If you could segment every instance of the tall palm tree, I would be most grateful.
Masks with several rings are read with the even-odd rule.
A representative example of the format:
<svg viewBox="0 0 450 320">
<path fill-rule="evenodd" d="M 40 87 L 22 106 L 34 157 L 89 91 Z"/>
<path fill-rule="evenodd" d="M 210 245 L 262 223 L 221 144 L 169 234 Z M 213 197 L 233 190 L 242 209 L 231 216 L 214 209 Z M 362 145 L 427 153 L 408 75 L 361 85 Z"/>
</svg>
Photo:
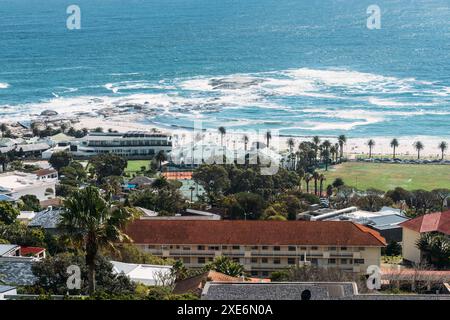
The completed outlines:
<svg viewBox="0 0 450 320">
<path fill-rule="evenodd" d="M 417 151 L 417 159 L 420 159 L 420 151 L 424 149 L 424 146 L 422 142 L 420 141 L 416 141 L 413 145 L 414 147 Z"/>
<path fill-rule="evenodd" d="M 320 174 L 319 177 L 319 181 L 320 185 L 319 190 L 320 190 L 319 194 L 321 198 L 323 191 L 323 181 L 327 180 L 326 179 L 325 175 L 324 174 Z"/>
<path fill-rule="evenodd" d="M 340 135 L 338 138 L 339 147 L 340 153 L 340 160 L 342 163 L 343 153 L 343 147 L 347 140 L 346 136 L 344 135 Z"/>
<path fill-rule="evenodd" d="M 270 141 L 272 138 L 271 131 L 267 131 L 265 135 L 266 136 L 266 140 L 267 148 L 269 148 Z"/>
<path fill-rule="evenodd" d="M 336 148 L 337 147 L 333 145 L 333 146 L 330 147 L 330 153 L 332 162 L 333 161 L 335 161 L 335 157 L 337 157 L 337 152 L 338 152 Z"/>
<path fill-rule="evenodd" d="M 336 150 L 335 159 L 336 163 L 338 159 L 338 154 L 340 151 L 340 147 L 338 142 L 336 142 L 334 146 Z"/>
<path fill-rule="evenodd" d="M 244 149 L 245 153 L 246 153 L 249 140 L 249 139 L 248 135 L 244 135 L 243 138 L 244 145 Z"/>
<path fill-rule="evenodd" d="M 444 158 L 444 154 L 445 150 L 449 149 L 448 148 L 448 146 L 447 142 L 443 141 L 441 142 L 440 142 L 439 146 L 438 146 L 441 151 L 441 160 L 445 159 Z"/>
<path fill-rule="evenodd" d="M 218 129 L 219 134 L 220 132 L 221 140 L 221 146 L 223 146 L 223 139 L 226 134 L 226 130 L 225 127 L 221 126 Z"/>
<path fill-rule="evenodd" d="M 399 145 L 399 143 L 397 139 L 395 138 L 391 140 L 390 145 L 393 149 L 393 159 L 395 159 L 396 151 L 396 149 Z"/>
<path fill-rule="evenodd" d="M 314 186 L 314 192 L 316 196 L 318 193 L 318 185 L 317 183 L 319 179 L 320 175 L 317 171 L 315 171 L 313 172 Z"/>
<path fill-rule="evenodd" d="M 293 138 L 289 138 L 287 142 L 289 148 L 289 152 L 292 153 L 292 151 L 295 145 L 295 140 Z"/>
<path fill-rule="evenodd" d="M 115 243 L 121 242 L 129 240 L 128 236 L 122 232 L 128 222 L 132 221 L 135 217 L 134 212 L 129 208 L 121 206 L 113 206 L 102 197 L 98 188 L 89 186 L 84 189 L 77 190 L 73 195 L 64 202 L 65 211 L 62 212 L 59 226 L 69 235 L 73 242 L 81 248 L 85 253 L 85 261 L 88 268 L 89 294 L 92 295 L 95 291 L 95 264 L 99 249 L 108 246 L 113 247 Z"/>
<path fill-rule="evenodd" d="M 372 158 L 372 149 L 375 145 L 375 141 L 373 139 L 369 139 L 367 143 L 367 144 L 369 147 L 369 158 Z"/>
<path fill-rule="evenodd" d="M 317 162 L 317 158 L 319 149 L 320 141 L 321 141 L 319 136 L 314 136 L 312 140 L 312 142 L 314 147 L 315 159 L 316 164 Z"/>
<path fill-rule="evenodd" d="M 306 184 L 306 192 L 309 193 L 309 184 L 313 177 L 310 173 L 306 173 L 304 176 L 304 178 L 303 178 Z"/>
</svg>

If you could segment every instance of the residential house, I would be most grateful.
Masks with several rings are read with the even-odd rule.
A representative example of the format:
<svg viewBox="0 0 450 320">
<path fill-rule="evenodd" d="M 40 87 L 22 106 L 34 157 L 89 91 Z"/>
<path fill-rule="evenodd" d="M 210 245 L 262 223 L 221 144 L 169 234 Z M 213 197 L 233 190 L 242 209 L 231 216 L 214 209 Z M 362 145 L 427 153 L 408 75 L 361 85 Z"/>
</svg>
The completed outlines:
<svg viewBox="0 0 450 320">
<path fill-rule="evenodd" d="M 136 283 L 139 283 L 150 286 L 155 286 L 168 285 L 174 283 L 174 277 L 172 274 L 172 266 L 166 265 L 158 265 L 140 264 L 126 263 L 115 261 L 110 261 L 113 265 L 113 272 L 117 274 L 123 273 L 125 275 L 130 278 L 130 280 Z"/>
</svg>

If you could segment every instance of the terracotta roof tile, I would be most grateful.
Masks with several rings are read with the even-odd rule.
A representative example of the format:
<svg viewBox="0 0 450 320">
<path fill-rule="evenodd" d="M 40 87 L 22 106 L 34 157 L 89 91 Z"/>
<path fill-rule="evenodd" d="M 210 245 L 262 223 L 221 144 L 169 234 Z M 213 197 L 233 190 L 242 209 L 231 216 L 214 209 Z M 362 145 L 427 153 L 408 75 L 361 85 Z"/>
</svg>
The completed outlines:
<svg viewBox="0 0 450 320">
<path fill-rule="evenodd" d="M 254 221 L 232 220 L 211 221 L 199 220 L 136 220 L 127 227 L 126 232 L 136 243 L 145 244 L 206 244 L 249 245 L 314 245 L 359 246 L 385 246 L 385 240 L 375 231 L 348 221 Z"/>
<path fill-rule="evenodd" d="M 207 281 L 233 282 L 238 282 L 242 280 L 237 277 L 233 277 L 222 273 L 210 270 L 212 271 L 205 272 L 199 275 L 182 280 L 177 282 L 173 291 L 173 293 L 178 294 L 189 293 L 200 294 L 204 286 Z"/>
<path fill-rule="evenodd" d="M 450 210 L 443 212 L 439 212 L 423 215 L 410 220 L 404 222 L 400 224 L 400 226 L 413 230 L 420 233 L 431 232 L 435 232 L 435 231 L 450 235 Z"/>
</svg>

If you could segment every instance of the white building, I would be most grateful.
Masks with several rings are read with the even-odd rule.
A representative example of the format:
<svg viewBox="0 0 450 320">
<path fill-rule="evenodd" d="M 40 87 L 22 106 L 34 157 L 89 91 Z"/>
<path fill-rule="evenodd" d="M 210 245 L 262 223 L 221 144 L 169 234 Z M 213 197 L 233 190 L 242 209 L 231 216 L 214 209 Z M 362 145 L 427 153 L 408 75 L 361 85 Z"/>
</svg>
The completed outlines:
<svg viewBox="0 0 450 320">
<path fill-rule="evenodd" d="M 115 261 L 110 261 L 113 265 L 113 272 L 117 274 L 122 273 L 129 277 L 131 281 L 142 284 L 152 286 L 159 286 L 172 284 L 175 279 L 172 273 L 172 266 L 159 265 L 137 264 L 119 262 Z"/>
<path fill-rule="evenodd" d="M 18 200 L 21 196 L 28 195 L 35 195 L 40 201 L 55 198 L 55 188 L 57 179 L 48 179 L 40 180 L 36 174 L 27 173 L 14 171 L 6 173 L 0 174 L 0 194 L 2 194 L 11 197 L 15 200 Z"/>
<path fill-rule="evenodd" d="M 281 156 L 276 152 L 266 147 L 264 143 L 259 143 L 259 148 L 255 143 L 247 150 L 218 145 L 213 143 L 205 144 L 201 142 L 196 142 L 175 147 L 170 156 L 171 162 L 177 165 L 199 165 L 203 163 L 211 164 L 215 163 L 222 164 L 225 156 L 226 163 L 232 163 L 236 161 L 239 164 L 246 164 L 246 157 L 249 164 L 257 164 L 258 157 L 261 163 L 266 164 L 272 161 L 278 164 L 281 158 Z"/>
<path fill-rule="evenodd" d="M 171 136 L 161 133 L 137 132 L 117 133 L 90 133 L 76 142 L 71 143 L 70 151 L 76 156 L 92 156 L 104 153 L 112 153 L 126 157 L 152 156 L 161 151 L 167 153 L 172 150 L 172 145 Z"/>
</svg>

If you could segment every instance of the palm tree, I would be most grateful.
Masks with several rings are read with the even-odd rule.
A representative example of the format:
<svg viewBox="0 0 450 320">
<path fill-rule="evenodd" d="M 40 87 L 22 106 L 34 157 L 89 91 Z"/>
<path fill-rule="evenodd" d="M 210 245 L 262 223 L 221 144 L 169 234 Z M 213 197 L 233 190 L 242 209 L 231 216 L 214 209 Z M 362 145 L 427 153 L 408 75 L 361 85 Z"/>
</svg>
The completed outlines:
<svg viewBox="0 0 450 320">
<path fill-rule="evenodd" d="M 441 162 L 444 158 L 444 153 L 446 149 L 447 151 L 448 145 L 445 141 L 441 141 L 443 142 L 440 142 L 439 146 L 438 146 L 441 151 Z"/>
<path fill-rule="evenodd" d="M 399 145 L 399 143 L 397 139 L 395 138 L 391 140 L 390 145 L 393 149 L 393 159 L 395 159 L 395 155 L 396 155 L 395 153 L 396 149 Z"/>
<path fill-rule="evenodd" d="M 313 175 L 314 183 L 314 194 L 317 195 L 318 191 L 318 187 L 317 183 L 320 175 L 317 171 L 314 171 L 312 177 Z"/>
<path fill-rule="evenodd" d="M 267 131 L 265 135 L 266 136 L 267 148 L 269 148 L 269 144 L 271 139 L 272 139 L 271 131 Z"/>
<path fill-rule="evenodd" d="M 347 140 L 346 136 L 345 135 L 341 135 L 338 137 L 338 141 L 340 149 L 340 160 L 342 163 L 343 153 L 343 147 Z"/>
<path fill-rule="evenodd" d="M 309 184 L 313 177 L 312 176 L 310 173 L 306 173 L 303 179 L 304 179 L 304 180 L 306 184 L 306 190 L 308 194 L 309 192 Z"/>
<path fill-rule="evenodd" d="M 167 157 L 164 151 L 163 152 L 162 150 L 158 152 L 155 157 L 155 160 L 158 161 L 159 165 L 159 169 L 162 173 L 162 162 L 163 162 L 167 160 Z"/>
<path fill-rule="evenodd" d="M 320 174 L 319 177 L 320 186 L 319 188 L 320 192 L 319 194 L 321 198 L 323 191 L 323 181 L 327 180 L 326 179 L 325 175 L 324 174 Z"/>
<path fill-rule="evenodd" d="M 226 134 L 226 129 L 222 126 L 218 128 L 219 134 L 220 132 L 221 140 L 221 146 L 223 146 L 223 139 Z"/>
<path fill-rule="evenodd" d="M 328 171 L 328 167 L 330 152 L 327 148 L 325 148 L 321 151 L 321 155 L 323 159 L 325 166 L 325 170 Z"/>
<path fill-rule="evenodd" d="M 372 149 L 375 145 L 375 141 L 373 139 L 369 139 L 367 143 L 367 144 L 369 147 L 369 158 L 372 158 Z"/>
<path fill-rule="evenodd" d="M 337 152 L 336 145 L 335 147 L 334 145 L 330 147 L 330 153 L 332 162 L 333 161 L 335 161 L 335 157 L 337 157 L 338 150 Z"/>
<path fill-rule="evenodd" d="M 420 159 L 420 151 L 424 149 L 424 146 L 422 142 L 420 141 L 418 141 L 413 144 L 414 147 L 417 151 L 417 159 Z"/>
<path fill-rule="evenodd" d="M 85 253 L 85 261 L 88 268 L 89 294 L 92 295 L 95 291 L 95 264 L 99 249 L 108 246 L 113 247 L 115 243 L 129 240 L 128 236 L 121 231 L 125 228 L 126 224 L 134 219 L 135 215 L 131 209 L 121 206 L 113 206 L 102 197 L 98 188 L 89 186 L 84 189 L 77 190 L 73 195 L 64 202 L 65 211 L 62 212 L 59 226 L 67 233 L 75 244 L 82 248 Z"/>
<path fill-rule="evenodd" d="M 244 145 L 244 149 L 245 153 L 246 153 L 249 140 L 249 137 L 246 135 L 244 135 L 243 139 Z"/>
<path fill-rule="evenodd" d="M 295 142 L 293 138 L 289 138 L 287 142 L 289 148 L 289 152 L 292 153 L 292 151 L 295 145 Z"/>
<path fill-rule="evenodd" d="M 319 136 L 314 136 L 312 140 L 312 141 L 314 147 L 315 159 L 314 159 L 317 164 L 317 159 L 319 148 L 320 141 L 321 141 Z"/>
<path fill-rule="evenodd" d="M 450 265 L 449 254 L 450 256 L 450 242 L 446 236 L 441 234 L 429 233 L 423 233 L 419 239 L 416 243 L 416 247 L 420 250 L 426 260 L 426 262 L 435 266 L 439 268 L 444 268 Z"/>
</svg>

